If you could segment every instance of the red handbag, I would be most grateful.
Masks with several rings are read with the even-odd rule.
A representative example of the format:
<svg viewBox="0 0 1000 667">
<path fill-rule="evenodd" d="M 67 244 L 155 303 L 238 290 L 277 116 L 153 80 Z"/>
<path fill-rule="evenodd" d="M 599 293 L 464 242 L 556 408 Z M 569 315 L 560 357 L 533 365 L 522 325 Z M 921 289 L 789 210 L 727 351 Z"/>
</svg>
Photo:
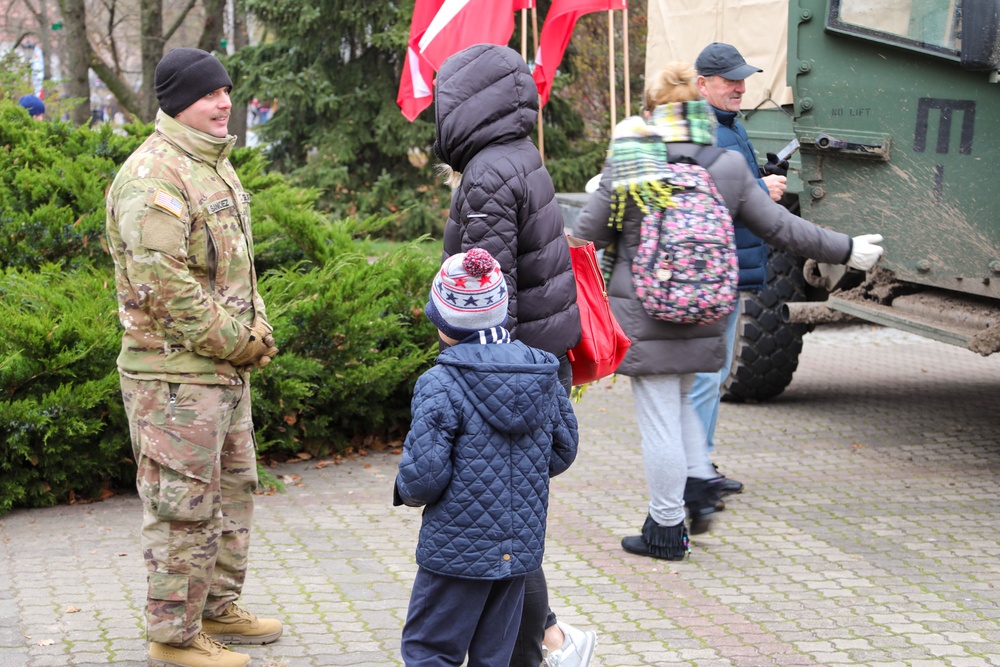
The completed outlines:
<svg viewBox="0 0 1000 667">
<path fill-rule="evenodd" d="M 573 270 L 577 286 L 577 301 L 580 315 L 582 334 L 581 342 L 567 353 L 572 367 L 572 385 L 587 384 L 613 374 L 626 354 L 631 342 L 612 314 L 604 280 L 597 260 L 594 243 L 567 234 Z"/>
</svg>

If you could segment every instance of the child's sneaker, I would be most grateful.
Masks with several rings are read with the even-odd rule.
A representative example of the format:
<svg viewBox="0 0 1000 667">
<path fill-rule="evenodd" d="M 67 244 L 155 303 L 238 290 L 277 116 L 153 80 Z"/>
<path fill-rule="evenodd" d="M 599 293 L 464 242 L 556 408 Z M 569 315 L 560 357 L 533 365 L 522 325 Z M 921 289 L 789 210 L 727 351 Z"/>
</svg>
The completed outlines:
<svg viewBox="0 0 1000 667">
<path fill-rule="evenodd" d="M 592 631 L 586 631 L 580 630 L 561 621 L 557 621 L 558 626 L 564 635 L 564 641 L 560 649 L 551 652 L 543 646 L 543 661 L 541 667 L 587 667 L 592 657 L 596 643 L 596 633 Z"/>
</svg>

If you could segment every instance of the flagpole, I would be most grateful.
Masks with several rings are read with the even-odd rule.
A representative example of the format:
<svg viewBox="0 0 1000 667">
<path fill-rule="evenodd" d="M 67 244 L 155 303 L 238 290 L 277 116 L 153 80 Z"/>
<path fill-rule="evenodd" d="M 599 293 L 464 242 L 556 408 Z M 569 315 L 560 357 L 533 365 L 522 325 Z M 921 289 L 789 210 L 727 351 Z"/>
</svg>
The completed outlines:
<svg viewBox="0 0 1000 667">
<path fill-rule="evenodd" d="M 523 59 L 527 62 L 527 15 L 528 13 L 527 8 L 522 8 L 521 13 L 521 54 Z"/>
<path fill-rule="evenodd" d="M 629 117 L 631 113 L 629 60 L 629 52 L 628 29 L 629 25 L 628 16 L 628 10 L 627 6 L 623 10 L 623 38 L 624 72 L 624 91 L 625 117 Z"/>
<path fill-rule="evenodd" d="M 542 108 L 540 104 L 538 116 L 538 129 L 539 151 L 541 159 L 544 165 L 545 156 L 544 149 L 544 129 Z M 531 8 L 533 27 L 532 32 L 534 44 L 534 51 L 537 58 L 538 48 L 538 41 L 537 8 L 537 3 L 533 2 Z"/>
<path fill-rule="evenodd" d="M 611 111 L 611 125 L 612 131 L 616 124 L 616 103 L 614 67 L 614 25 L 613 10 L 608 10 L 608 22 L 609 20 L 608 35 L 609 69 L 610 113 Z"/>
</svg>

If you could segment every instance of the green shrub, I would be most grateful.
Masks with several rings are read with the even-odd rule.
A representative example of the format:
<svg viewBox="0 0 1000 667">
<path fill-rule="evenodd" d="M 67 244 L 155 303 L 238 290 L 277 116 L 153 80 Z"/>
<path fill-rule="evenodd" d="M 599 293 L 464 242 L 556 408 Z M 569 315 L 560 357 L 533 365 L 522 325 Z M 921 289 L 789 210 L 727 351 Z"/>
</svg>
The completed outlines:
<svg viewBox="0 0 1000 667">
<path fill-rule="evenodd" d="M 102 247 L 105 219 L 104 193 L 119 165 L 142 142 L 142 137 L 117 135 L 108 124 L 95 129 L 75 128 L 68 122 L 39 122 L 31 120 L 25 111 L 12 102 L 0 100 L 0 268 L 11 266 L 36 270 L 46 263 L 58 264 L 65 269 L 94 265 L 111 267 L 111 260 Z"/>
<path fill-rule="evenodd" d="M 439 260 L 422 246 L 430 242 L 425 236 L 373 258 L 359 251 L 359 240 L 379 231 L 388 221 L 383 219 L 328 221 L 314 210 L 317 191 L 292 188 L 283 183 L 257 194 L 252 201 L 258 271 L 264 274 L 259 283 L 280 352 L 273 363 L 254 377 L 254 412 L 261 451 L 293 453 L 305 449 L 316 454 L 341 450 L 359 437 L 396 432 L 408 425 L 410 395 L 417 376 L 429 365 L 437 351 L 435 329 L 422 314 Z"/>
<path fill-rule="evenodd" d="M 342 450 L 354 440 L 373 434 L 389 435 L 403 431 L 408 426 L 411 391 L 417 376 L 428 367 L 437 351 L 435 329 L 422 313 L 437 264 L 414 244 L 408 244 L 373 262 L 358 253 L 344 253 L 322 266 L 305 272 L 292 268 L 271 272 L 260 283 L 280 352 L 273 363 L 255 377 L 254 411 L 261 451 L 297 452 L 303 450 L 321 454 Z"/>
<path fill-rule="evenodd" d="M 115 363 L 121 336 L 108 276 L 101 270 L 81 269 L 67 274 L 55 265 L 45 265 L 36 273 L 9 269 L 0 273 L 0 443 L 0 515 L 15 506 L 42 506 L 73 498 L 74 493 L 91 498 L 107 487 L 129 487 L 134 476 L 118 378 Z"/>
</svg>

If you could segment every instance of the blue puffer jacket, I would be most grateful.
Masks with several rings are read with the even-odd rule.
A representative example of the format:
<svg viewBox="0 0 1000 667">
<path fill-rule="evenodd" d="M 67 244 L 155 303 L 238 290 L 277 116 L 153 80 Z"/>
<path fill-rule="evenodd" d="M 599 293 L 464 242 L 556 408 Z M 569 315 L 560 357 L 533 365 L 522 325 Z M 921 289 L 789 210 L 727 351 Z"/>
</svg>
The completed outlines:
<svg viewBox="0 0 1000 667">
<path fill-rule="evenodd" d="M 768 249 L 764 241 L 755 235 L 736 218 L 734 223 L 739 269 L 739 277 L 738 284 L 740 289 L 759 290 L 766 286 Z M 759 174 L 760 173 L 753 147 L 742 124 L 737 120 L 735 112 L 727 111 L 712 107 L 719 122 L 717 130 L 717 146 L 740 152 L 746 160 L 751 173 L 756 177 L 759 185 L 767 192 L 767 188 Z"/>
<path fill-rule="evenodd" d="M 418 379 L 412 403 L 412 425 L 405 441 L 396 484 L 400 500 L 410 506 L 426 505 L 416 553 L 418 565 L 441 575 L 473 579 L 502 579 L 526 575 L 540 567 L 544 548 L 549 478 L 566 470 L 577 456 L 578 424 L 565 391 L 557 378 L 558 360 L 551 354 L 516 341 L 508 344 L 460 343 L 440 353 L 436 364 Z"/>
</svg>

